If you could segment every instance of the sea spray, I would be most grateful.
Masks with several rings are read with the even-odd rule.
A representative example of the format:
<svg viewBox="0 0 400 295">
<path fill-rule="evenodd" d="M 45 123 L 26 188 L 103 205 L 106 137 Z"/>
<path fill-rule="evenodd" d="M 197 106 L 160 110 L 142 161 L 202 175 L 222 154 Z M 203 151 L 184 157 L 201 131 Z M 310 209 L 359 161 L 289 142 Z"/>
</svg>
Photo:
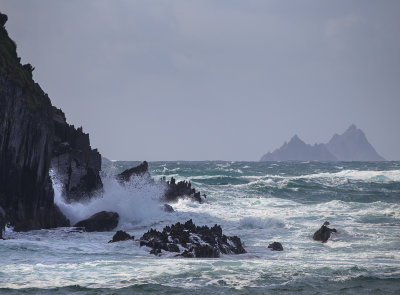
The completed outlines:
<svg viewBox="0 0 400 295">
<path fill-rule="evenodd" d="M 53 185 L 55 195 L 54 200 L 61 210 L 67 217 L 70 221 L 72 225 L 81 220 L 87 218 L 100 211 L 111 211 L 116 212 L 120 215 L 119 227 L 125 228 L 143 221 L 158 217 L 164 214 L 160 201 L 165 191 L 165 185 L 158 181 L 153 181 L 146 177 L 137 176 L 131 178 L 129 182 L 121 183 L 109 172 L 103 173 L 102 177 L 103 185 L 103 191 L 98 193 L 98 196 L 81 202 L 67 203 L 62 194 L 63 189 L 62 184 L 58 179 L 54 170 L 50 170 L 50 174 Z"/>
</svg>

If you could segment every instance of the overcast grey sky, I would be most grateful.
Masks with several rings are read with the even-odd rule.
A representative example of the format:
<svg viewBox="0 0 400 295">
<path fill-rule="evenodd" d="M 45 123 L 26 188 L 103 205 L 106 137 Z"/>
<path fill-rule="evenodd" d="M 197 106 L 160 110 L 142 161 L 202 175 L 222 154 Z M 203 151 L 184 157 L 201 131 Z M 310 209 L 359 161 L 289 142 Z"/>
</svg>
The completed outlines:
<svg viewBox="0 0 400 295">
<path fill-rule="evenodd" d="M 244 1 L 114 1 L 0 0 L 0 10 L 10 16 L 6 26 L 12 39 L 16 41 L 22 61 L 35 66 L 34 78 L 50 96 L 54 105 L 63 109 L 69 123 L 83 127 L 84 131 L 90 133 L 91 144 L 109 159 L 130 160 L 258 160 L 263 154 L 276 148 L 295 134 L 308 143 L 327 142 L 334 133 L 342 133 L 353 122 L 366 133 L 368 139 L 381 155 L 387 159 L 400 159 L 400 1 Z"/>
</svg>

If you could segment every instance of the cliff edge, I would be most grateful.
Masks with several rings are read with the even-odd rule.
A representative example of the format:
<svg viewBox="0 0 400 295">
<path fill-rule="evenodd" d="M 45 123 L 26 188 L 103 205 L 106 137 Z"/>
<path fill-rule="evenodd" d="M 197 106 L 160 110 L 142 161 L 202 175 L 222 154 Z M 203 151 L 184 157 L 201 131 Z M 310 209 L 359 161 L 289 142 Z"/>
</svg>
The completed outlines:
<svg viewBox="0 0 400 295">
<path fill-rule="evenodd" d="M 75 200 L 102 187 L 99 171 L 101 166 L 101 156 L 97 151 L 90 148 L 88 135 L 66 123 L 65 116 L 62 111 L 53 107 L 48 96 L 32 78 L 33 67 L 29 64 L 22 65 L 16 51 L 16 45 L 9 37 L 4 25 L 8 19 L 5 14 L 0 13 L 0 206 L 4 209 L 6 222 L 13 226 L 17 230 L 26 230 L 64 226 L 68 226 L 69 222 L 59 209 L 54 203 L 54 194 L 49 173 L 50 167 L 59 171 L 63 182 L 65 195 L 69 198 Z"/>
</svg>

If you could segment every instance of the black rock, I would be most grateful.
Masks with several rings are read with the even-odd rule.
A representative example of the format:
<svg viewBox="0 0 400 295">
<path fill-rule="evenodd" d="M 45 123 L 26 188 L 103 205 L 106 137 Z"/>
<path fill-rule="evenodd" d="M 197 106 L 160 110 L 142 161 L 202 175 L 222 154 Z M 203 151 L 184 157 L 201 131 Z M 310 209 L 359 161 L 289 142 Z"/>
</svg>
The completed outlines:
<svg viewBox="0 0 400 295">
<path fill-rule="evenodd" d="M 120 230 L 116 232 L 113 237 L 109 242 L 110 243 L 129 240 L 134 240 L 134 236 L 132 236 L 125 232 L 121 230 Z"/>
<path fill-rule="evenodd" d="M 321 228 L 314 233 L 313 238 L 314 240 L 318 241 L 322 241 L 322 243 L 326 243 L 330 237 L 332 232 L 338 232 L 336 231 L 338 230 L 329 228 L 326 226 L 330 224 L 329 223 L 327 220 L 321 227 Z"/>
<path fill-rule="evenodd" d="M 44 228 L 51 228 L 70 225 L 69 221 L 54 203 L 54 193 L 49 173 L 50 168 L 58 173 L 66 198 L 70 200 L 80 199 L 89 195 L 95 190 L 101 189 L 102 184 L 99 175 L 101 160 L 100 155 L 96 150 L 92 150 L 89 143 L 89 136 L 80 129 L 67 124 L 64 113 L 52 106 L 50 98 L 33 79 L 32 74 L 34 67 L 29 64 L 22 65 L 16 51 L 16 45 L 10 38 L 4 26 L 7 20 L 7 16 L 0 13 L 0 203 L 6 214 L 6 222 L 13 226 L 15 231 L 21 231 Z"/>
<path fill-rule="evenodd" d="M 130 180 L 131 176 L 141 176 L 145 174 L 148 174 L 148 165 L 147 161 L 143 161 L 139 166 L 128 169 L 117 175 L 116 178 L 122 182 L 127 182 Z"/>
<path fill-rule="evenodd" d="M 0 239 L 3 239 L 3 233 L 5 229 L 6 220 L 5 217 L 5 212 L 0 205 Z"/>
<path fill-rule="evenodd" d="M 164 211 L 170 213 L 174 212 L 174 210 L 172 206 L 168 204 L 164 204 L 163 209 Z"/>
<path fill-rule="evenodd" d="M 92 232 L 96 231 L 99 232 L 106 231 L 110 231 L 117 227 L 119 221 L 119 217 L 118 213 L 112 212 L 102 211 L 93 215 L 87 219 L 83 220 L 79 222 L 74 225 L 76 227 L 83 227 L 88 232 Z"/>
<path fill-rule="evenodd" d="M 270 244 L 269 243 L 268 248 L 271 248 L 272 251 L 283 251 L 283 247 L 281 243 L 277 242 L 274 242 Z"/>
<path fill-rule="evenodd" d="M 173 225 L 164 227 L 162 232 L 152 229 L 151 229 L 140 238 L 140 246 L 146 246 L 152 248 L 151 253 L 159 255 L 162 250 L 170 252 L 181 252 L 180 248 L 185 249 L 177 256 L 190 257 L 216 258 L 220 256 L 220 253 L 227 254 L 239 254 L 246 253 L 240 239 L 236 236 L 227 236 L 223 234 L 220 225 L 215 225 L 210 228 L 206 226 L 197 226 L 190 220 L 183 224 L 179 222 Z"/>
<path fill-rule="evenodd" d="M 191 182 L 185 181 L 181 181 L 177 183 L 176 182 L 175 178 L 171 177 L 171 181 L 165 181 L 165 178 L 162 178 L 162 180 L 165 184 L 167 188 L 164 195 L 164 199 L 169 202 L 175 202 L 179 200 L 180 199 L 187 197 L 196 202 L 201 203 L 202 203 L 202 199 L 199 191 L 197 193 L 195 189 L 191 187 Z"/>
</svg>

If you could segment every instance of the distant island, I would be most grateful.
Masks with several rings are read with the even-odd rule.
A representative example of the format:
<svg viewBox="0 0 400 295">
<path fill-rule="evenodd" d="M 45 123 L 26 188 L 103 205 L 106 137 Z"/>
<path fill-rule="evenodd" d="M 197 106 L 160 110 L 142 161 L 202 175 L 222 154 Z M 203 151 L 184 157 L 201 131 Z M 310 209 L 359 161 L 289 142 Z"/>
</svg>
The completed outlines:
<svg viewBox="0 0 400 295">
<path fill-rule="evenodd" d="M 377 153 L 373 146 L 368 141 L 363 131 L 359 129 L 353 124 L 341 135 L 335 134 L 327 144 L 317 144 L 311 145 L 304 142 L 296 135 L 293 136 L 289 142 L 285 142 L 282 146 L 274 151 L 263 155 L 260 161 L 385 161 L 385 159 Z"/>
</svg>

